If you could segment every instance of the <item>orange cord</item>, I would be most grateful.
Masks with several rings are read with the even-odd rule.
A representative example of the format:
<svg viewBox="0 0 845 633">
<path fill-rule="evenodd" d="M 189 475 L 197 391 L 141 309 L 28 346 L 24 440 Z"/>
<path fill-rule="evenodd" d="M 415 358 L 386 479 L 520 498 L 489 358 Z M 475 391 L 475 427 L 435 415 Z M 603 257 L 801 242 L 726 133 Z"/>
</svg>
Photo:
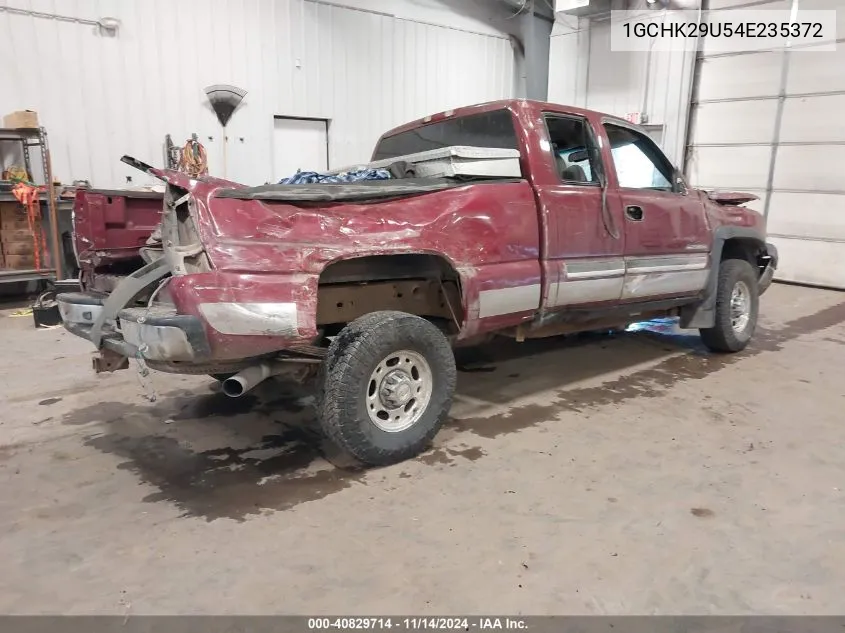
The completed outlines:
<svg viewBox="0 0 845 633">
<path fill-rule="evenodd" d="M 40 206 L 38 203 L 39 188 L 20 182 L 11 189 L 15 197 L 26 209 L 29 228 L 32 236 L 35 264 L 36 270 L 41 270 L 41 258 L 42 250 L 46 255 L 47 251 L 45 235 L 42 229 Z"/>
<path fill-rule="evenodd" d="M 204 146 L 195 139 L 188 139 L 182 149 L 178 169 L 186 173 L 194 178 L 207 175 L 208 169 L 207 155 Z"/>
</svg>

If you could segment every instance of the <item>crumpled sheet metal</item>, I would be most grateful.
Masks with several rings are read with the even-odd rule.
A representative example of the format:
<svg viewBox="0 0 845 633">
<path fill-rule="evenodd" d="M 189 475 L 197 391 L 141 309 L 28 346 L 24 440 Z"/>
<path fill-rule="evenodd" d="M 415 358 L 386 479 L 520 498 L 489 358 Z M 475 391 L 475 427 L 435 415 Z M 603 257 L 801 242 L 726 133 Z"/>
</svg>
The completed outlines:
<svg viewBox="0 0 845 633">
<path fill-rule="evenodd" d="M 280 184 L 238 189 L 222 189 L 215 192 L 215 197 L 249 200 L 265 200 L 285 202 L 342 202 L 386 199 L 433 192 L 467 185 L 467 183 L 450 179 L 432 178 L 405 178 L 401 179 L 361 181 L 353 183 L 323 183 L 307 185 L 292 185 Z"/>
</svg>

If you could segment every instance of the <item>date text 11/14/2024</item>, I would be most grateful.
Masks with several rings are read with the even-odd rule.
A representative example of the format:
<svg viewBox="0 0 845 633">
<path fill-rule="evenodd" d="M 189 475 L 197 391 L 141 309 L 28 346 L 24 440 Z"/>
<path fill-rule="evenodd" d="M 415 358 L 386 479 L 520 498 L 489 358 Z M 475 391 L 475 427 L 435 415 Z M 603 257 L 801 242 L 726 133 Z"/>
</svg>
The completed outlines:
<svg viewBox="0 0 845 633">
<path fill-rule="evenodd" d="M 402 617 L 398 618 L 382 617 L 324 617 L 322 618 L 308 618 L 308 630 L 375 630 L 389 629 L 412 630 L 503 630 L 507 629 L 514 630 L 527 629 L 524 619 L 507 617 Z"/>
</svg>

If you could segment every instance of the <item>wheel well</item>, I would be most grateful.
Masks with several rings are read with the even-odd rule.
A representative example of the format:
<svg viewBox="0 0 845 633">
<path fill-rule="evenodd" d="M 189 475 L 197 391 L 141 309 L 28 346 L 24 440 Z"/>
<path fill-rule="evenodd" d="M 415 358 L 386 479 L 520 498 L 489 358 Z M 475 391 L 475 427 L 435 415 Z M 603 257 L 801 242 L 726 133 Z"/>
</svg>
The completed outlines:
<svg viewBox="0 0 845 633">
<path fill-rule="evenodd" d="M 765 263 L 762 259 L 762 256 L 765 252 L 765 245 L 756 239 L 750 238 L 732 238 L 725 241 L 721 255 L 721 260 L 732 259 L 742 259 L 749 262 L 753 266 L 761 273 L 765 267 Z"/>
<path fill-rule="evenodd" d="M 401 254 L 392 255 L 356 257 L 332 263 L 323 270 L 319 278 L 317 310 L 317 324 L 329 332 L 367 313 L 383 310 L 396 310 L 425 317 L 448 333 L 457 333 L 464 319 L 459 275 L 452 265 L 443 257 L 427 254 Z"/>
</svg>

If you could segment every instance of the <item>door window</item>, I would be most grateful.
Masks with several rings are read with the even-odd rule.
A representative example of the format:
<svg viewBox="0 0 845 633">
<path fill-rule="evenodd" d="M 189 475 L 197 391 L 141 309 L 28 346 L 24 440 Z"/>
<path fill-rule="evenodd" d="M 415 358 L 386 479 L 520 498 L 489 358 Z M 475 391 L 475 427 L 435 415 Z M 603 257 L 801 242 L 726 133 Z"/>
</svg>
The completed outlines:
<svg viewBox="0 0 845 633">
<path fill-rule="evenodd" d="M 570 184 L 594 184 L 598 182 L 596 171 L 593 161 L 595 155 L 585 120 L 577 118 L 551 115 L 546 115 L 545 119 L 554 158 L 556 162 L 556 172 L 563 182 Z"/>
<path fill-rule="evenodd" d="M 611 124 L 604 125 L 610 144 L 611 152 L 620 188 L 649 189 L 668 191 L 673 191 L 672 180 L 673 168 L 669 162 L 656 145 L 648 136 L 628 128 Z"/>
</svg>

